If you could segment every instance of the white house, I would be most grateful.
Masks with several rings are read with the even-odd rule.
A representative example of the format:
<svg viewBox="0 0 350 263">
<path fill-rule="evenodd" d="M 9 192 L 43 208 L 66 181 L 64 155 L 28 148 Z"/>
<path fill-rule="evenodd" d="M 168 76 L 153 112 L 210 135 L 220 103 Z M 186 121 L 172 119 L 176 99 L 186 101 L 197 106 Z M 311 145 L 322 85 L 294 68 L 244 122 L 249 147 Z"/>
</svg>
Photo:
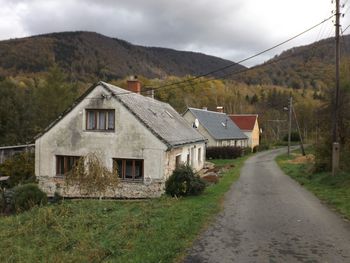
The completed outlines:
<svg viewBox="0 0 350 263">
<path fill-rule="evenodd" d="M 144 198 L 160 196 L 164 191 L 164 183 L 178 164 L 188 162 L 195 170 L 200 170 L 203 166 L 205 159 L 205 139 L 195 130 L 168 104 L 103 82 L 99 82 L 91 87 L 67 110 L 41 134 L 37 138 L 35 144 L 35 172 L 39 182 L 39 186 L 51 197 L 57 190 L 60 194 L 70 197 L 79 197 L 79 193 L 75 191 L 62 191 L 64 178 L 72 167 L 78 158 L 92 152 L 97 154 L 101 159 L 106 167 L 112 170 L 114 165 L 118 165 L 120 182 L 117 188 L 107 194 L 107 197 L 126 198 Z M 129 82 L 129 88 L 139 93 L 141 88 L 136 80 Z"/>
<path fill-rule="evenodd" d="M 248 138 L 226 114 L 222 112 L 208 111 L 210 110 L 204 109 L 188 108 L 183 115 L 184 118 L 208 140 L 207 146 L 233 146 L 246 147 L 248 144 Z M 223 110 L 222 107 L 218 107 L 219 110 Z"/>
</svg>

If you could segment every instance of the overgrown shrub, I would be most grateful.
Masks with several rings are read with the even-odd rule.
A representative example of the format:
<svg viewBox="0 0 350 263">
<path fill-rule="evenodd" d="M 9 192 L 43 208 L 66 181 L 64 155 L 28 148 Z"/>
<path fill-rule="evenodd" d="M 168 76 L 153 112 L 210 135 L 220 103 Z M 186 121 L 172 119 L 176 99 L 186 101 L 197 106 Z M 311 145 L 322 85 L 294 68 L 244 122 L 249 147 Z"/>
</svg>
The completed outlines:
<svg viewBox="0 0 350 263">
<path fill-rule="evenodd" d="M 55 191 L 54 194 L 53 198 L 52 198 L 51 202 L 55 204 L 60 204 L 62 202 L 63 198 L 63 197 L 59 192 Z"/>
<path fill-rule="evenodd" d="M 330 138 L 324 138 L 323 140 L 314 146 L 315 148 L 315 172 L 318 172 L 331 171 L 332 163 L 332 146 Z"/>
<path fill-rule="evenodd" d="M 40 205 L 45 205 L 47 202 L 47 196 L 44 192 L 40 190 L 37 184 L 23 184 L 25 185 L 20 185 L 15 187 L 13 190 L 14 190 L 14 194 L 12 198 L 11 206 L 13 211 L 23 211 L 28 210 L 35 206 Z"/>
<path fill-rule="evenodd" d="M 6 160 L 3 164 L 0 165 L 0 174 L 3 176 L 10 176 L 6 183 L 8 188 L 11 188 L 19 184 L 33 183 L 36 181 L 34 169 L 34 153 L 24 152 L 23 153 L 19 153 Z"/>
<path fill-rule="evenodd" d="M 206 187 L 206 183 L 196 174 L 190 166 L 186 165 L 182 165 L 175 169 L 173 173 L 168 179 L 165 184 L 166 188 L 166 194 L 173 196 L 181 196 L 198 195 L 202 193 Z"/>
<path fill-rule="evenodd" d="M 294 131 L 292 131 L 291 134 L 291 140 L 292 142 L 296 142 L 300 141 L 300 137 L 298 132 Z M 288 141 L 288 134 L 287 134 L 283 137 L 283 141 Z"/>
<path fill-rule="evenodd" d="M 0 189 L 0 214 L 4 212 L 6 207 L 6 203 L 4 193 L 5 192 Z"/>
<path fill-rule="evenodd" d="M 243 150 L 241 147 L 229 146 L 215 146 L 213 147 L 208 147 L 206 151 L 206 158 L 209 159 L 234 159 L 242 156 L 243 154 Z"/>
<path fill-rule="evenodd" d="M 70 186 L 79 190 L 81 196 L 96 197 L 102 198 L 109 189 L 114 191 L 118 184 L 119 183 L 118 172 L 117 170 L 111 171 L 105 166 L 99 157 L 96 153 L 90 153 L 85 156 L 81 157 L 74 166 L 72 170 L 65 178 L 65 187 L 64 191 L 69 192 Z"/>
<path fill-rule="evenodd" d="M 258 147 L 258 149 L 259 151 L 268 150 L 270 149 L 270 145 L 265 143 L 266 144 L 260 144 Z"/>
<path fill-rule="evenodd" d="M 252 152 L 252 148 L 250 147 L 246 147 L 242 148 L 242 155 L 244 155 L 248 154 Z"/>
</svg>

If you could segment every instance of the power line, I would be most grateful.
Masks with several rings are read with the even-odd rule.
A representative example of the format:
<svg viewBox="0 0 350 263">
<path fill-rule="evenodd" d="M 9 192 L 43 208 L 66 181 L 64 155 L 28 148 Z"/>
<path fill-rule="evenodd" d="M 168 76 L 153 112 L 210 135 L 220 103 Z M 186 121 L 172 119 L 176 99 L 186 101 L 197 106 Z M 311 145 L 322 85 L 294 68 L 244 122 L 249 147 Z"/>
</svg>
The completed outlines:
<svg viewBox="0 0 350 263">
<path fill-rule="evenodd" d="M 312 44 L 309 48 L 308 48 L 303 49 L 298 52 L 293 51 L 291 54 L 282 56 L 277 59 L 273 59 L 263 64 L 258 65 L 250 68 L 246 68 L 238 71 L 235 71 L 222 75 L 221 78 L 229 76 L 241 74 L 253 70 L 267 66 L 290 58 L 301 54 L 305 52 L 309 51 L 327 44 L 329 43 L 325 41 L 320 41 L 317 43 Z M 181 81 L 180 85 L 181 84 L 185 84 L 187 81 L 188 83 L 187 85 L 177 86 L 164 85 L 155 90 L 156 91 L 162 88 L 166 89 L 170 89 L 183 88 L 191 86 L 193 84 L 189 81 L 193 81 L 191 79 L 189 80 Z M 219 78 L 217 77 L 211 77 L 213 78 L 208 78 L 200 81 L 198 84 L 200 84 L 205 83 Z M 126 93 L 121 93 L 115 95 L 117 96 L 121 95 L 125 95 L 133 93 L 134 92 L 124 92 Z M 148 91 L 143 91 L 146 92 Z"/>
<path fill-rule="evenodd" d="M 282 56 L 276 59 L 273 59 L 262 64 L 249 68 L 247 68 L 237 71 L 230 72 L 220 76 L 221 78 L 229 76 L 236 75 L 244 73 L 273 64 L 290 58 L 301 54 L 308 51 L 313 50 L 324 45 L 328 44 L 328 42 L 324 41 L 320 41 L 318 42 L 313 44 L 308 48 L 303 49 L 298 52 L 292 51 L 291 54 Z M 176 85 L 184 84 L 188 81 L 187 85 L 177 86 L 171 85 L 167 85 L 161 86 L 158 88 L 153 90 L 157 91 L 164 88 L 165 89 L 172 88 L 170 89 L 183 88 L 188 87 L 192 85 L 191 81 L 193 80 L 191 79 L 189 80 L 178 82 L 181 83 Z M 213 78 L 208 78 L 200 81 L 198 84 L 200 84 L 205 83 L 219 78 L 217 77 L 211 77 Z M 125 95 L 133 93 L 134 92 L 123 92 L 125 93 L 114 94 L 117 96 L 121 95 Z M 142 93 L 146 92 L 148 91 L 144 91 Z"/>
<path fill-rule="evenodd" d="M 317 48 L 314 46 L 319 45 L 316 47 L 319 47 L 323 45 L 328 44 L 328 42 L 324 42 L 320 41 L 320 42 L 314 44 L 308 48 L 302 50 L 298 52 L 290 52 L 292 53 L 288 55 L 284 55 L 284 56 L 277 59 L 273 59 L 260 65 L 254 66 L 256 67 L 247 68 L 237 71 L 231 72 L 221 76 L 221 78 L 228 76 L 230 76 L 240 74 L 253 70 L 264 67 L 271 64 L 276 63 L 277 63 L 284 60 L 301 54 L 312 49 Z M 200 82 L 199 84 L 205 83 L 219 78 L 212 77 L 212 78 L 205 79 Z M 186 86 L 180 86 L 170 87 L 168 86 L 163 88 L 184 88 L 188 86 L 184 85 Z"/>
<path fill-rule="evenodd" d="M 191 79 L 177 82 L 161 86 L 160 88 L 164 88 L 164 87 L 176 85 L 193 80 L 199 79 L 199 78 L 208 76 L 218 72 L 222 71 L 231 67 L 235 66 L 252 59 L 270 51 L 289 42 L 302 35 L 310 31 L 326 22 L 331 19 L 334 15 L 332 15 L 315 25 L 290 38 L 273 46 L 255 54 L 248 57 L 237 62 L 235 62 L 229 65 L 209 72 L 192 78 Z M 154 88 L 156 90 L 159 88 Z"/>
<path fill-rule="evenodd" d="M 347 25 L 343 31 L 342 29 L 342 34 L 344 34 L 344 32 L 350 27 L 350 23 L 348 26 Z"/>
<path fill-rule="evenodd" d="M 191 81 L 217 73 L 241 64 L 242 63 L 252 59 L 270 51 L 287 43 L 308 32 L 328 21 L 334 16 L 334 14 L 329 17 L 325 19 L 311 27 L 293 36 L 288 39 L 273 46 L 257 53 L 241 60 L 237 62 L 231 63 L 232 64 L 217 69 L 191 78 L 186 80 L 174 82 L 169 84 L 161 85 L 155 88 L 152 89 L 156 91 L 160 89 L 167 88 L 172 86 L 179 85 L 185 83 L 190 83 Z M 131 93 L 133 92 L 123 92 L 125 93 L 114 94 L 117 96 L 126 95 Z M 248 68 L 244 69 L 244 72 L 253 69 L 254 69 L 258 66 L 254 66 L 256 67 Z M 226 75 L 221 76 L 221 78 L 225 76 L 233 74 L 231 71 L 229 74 L 224 74 Z M 234 71 L 242 74 L 242 70 L 238 70 L 240 71 Z M 143 91 L 140 93 L 144 93 L 148 91 Z M 267 65 L 265 64 L 267 63 L 263 64 L 261 65 Z M 214 79 L 216 79 L 215 76 Z"/>
</svg>

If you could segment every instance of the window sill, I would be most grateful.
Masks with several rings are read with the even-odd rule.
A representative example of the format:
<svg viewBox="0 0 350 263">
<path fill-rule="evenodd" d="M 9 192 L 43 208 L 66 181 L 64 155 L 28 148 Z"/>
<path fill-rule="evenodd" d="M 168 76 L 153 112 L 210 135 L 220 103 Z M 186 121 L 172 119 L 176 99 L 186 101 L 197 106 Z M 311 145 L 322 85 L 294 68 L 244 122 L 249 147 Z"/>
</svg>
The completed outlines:
<svg viewBox="0 0 350 263">
<path fill-rule="evenodd" d="M 119 181 L 123 183 L 132 183 L 143 184 L 144 182 L 144 180 L 142 179 L 135 179 L 137 180 L 133 179 L 120 179 L 119 177 Z"/>
<path fill-rule="evenodd" d="M 84 132 L 100 132 L 113 133 L 116 131 L 114 130 L 89 130 L 85 129 Z"/>
</svg>

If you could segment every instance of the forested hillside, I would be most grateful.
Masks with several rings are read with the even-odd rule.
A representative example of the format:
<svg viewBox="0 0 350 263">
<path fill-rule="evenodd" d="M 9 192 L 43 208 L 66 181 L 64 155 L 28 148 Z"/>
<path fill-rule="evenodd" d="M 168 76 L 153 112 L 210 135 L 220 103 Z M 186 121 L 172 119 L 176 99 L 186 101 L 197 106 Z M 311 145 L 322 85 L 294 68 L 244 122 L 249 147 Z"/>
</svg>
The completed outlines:
<svg viewBox="0 0 350 263">
<path fill-rule="evenodd" d="M 233 76 L 235 80 L 244 82 L 248 84 L 262 84 L 286 86 L 297 89 L 304 88 L 312 88 L 318 90 L 332 86 L 334 82 L 335 55 L 334 38 L 328 38 L 312 44 L 293 48 L 286 51 L 263 64 L 242 74 L 237 74 Z M 350 35 L 345 35 L 341 40 L 341 58 L 342 62 L 349 60 L 350 54 Z"/>
<path fill-rule="evenodd" d="M 92 32 L 62 32 L 10 40 L 0 41 L 0 77 L 15 76 L 39 76 L 46 73 L 50 67 L 57 65 L 67 74 L 70 81 L 93 82 L 103 79 L 107 81 L 124 78 L 129 75 L 139 75 L 149 78 L 166 78 L 170 76 L 182 77 L 191 75 L 196 76 L 230 65 L 231 61 L 199 53 L 179 51 L 163 48 L 137 46 L 122 40 L 111 38 Z M 278 85 L 297 89 L 304 88 L 310 88 L 319 91 L 334 84 L 334 42 L 332 37 L 309 45 L 297 47 L 285 51 L 263 64 L 248 70 L 241 65 L 237 65 L 222 72 L 218 72 L 214 77 L 222 77 L 250 84 Z M 341 38 L 341 52 L 343 61 L 348 60 L 350 56 L 350 34 Z M 243 73 L 226 74 L 243 71 Z"/>
<path fill-rule="evenodd" d="M 51 67 L 56 65 L 63 69 L 68 75 L 70 81 L 75 81 L 92 82 L 103 79 L 104 80 L 118 79 L 130 75 L 140 75 L 150 78 L 163 78 L 169 76 L 174 76 L 199 75 L 231 64 L 233 62 L 227 60 L 199 53 L 179 51 L 163 48 L 137 46 L 122 40 L 111 38 L 92 32 L 65 32 L 61 33 L 55 33 L 24 38 L 0 41 L 0 76 L 4 77 L 9 76 L 27 75 L 31 76 L 46 72 Z M 243 69 L 243 66 L 237 65 L 236 70 Z"/>
</svg>

